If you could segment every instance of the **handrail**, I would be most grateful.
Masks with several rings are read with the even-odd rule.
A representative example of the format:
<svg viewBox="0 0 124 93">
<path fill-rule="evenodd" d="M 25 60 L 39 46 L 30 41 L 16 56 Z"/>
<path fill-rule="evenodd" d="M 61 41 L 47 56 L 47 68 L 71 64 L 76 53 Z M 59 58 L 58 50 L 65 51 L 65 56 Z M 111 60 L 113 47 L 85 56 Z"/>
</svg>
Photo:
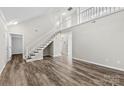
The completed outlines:
<svg viewBox="0 0 124 93">
<path fill-rule="evenodd" d="M 82 11 L 79 7 L 80 13 L 82 13 L 94 7 L 91 7 L 83 10 Z"/>
<path fill-rule="evenodd" d="M 59 31 L 55 29 L 57 28 L 53 28 L 53 29 L 44 35 L 40 38 L 39 38 L 33 43 L 31 43 L 28 47 L 27 46 L 25 52 L 27 57 L 34 49 L 35 49 L 39 47 L 44 44 L 44 43 L 48 41 L 48 39 L 52 37 L 56 32 L 57 32 Z M 41 42 L 42 40 L 42 44 Z M 47 38 L 46 39 L 46 37 L 47 37 Z"/>
<path fill-rule="evenodd" d="M 48 36 L 52 31 L 53 33 L 53 30 L 50 31 L 41 37 L 34 41 L 36 42 L 29 44 L 27 45 L 29 45 L 28 48 L 31 47 L 32 47 L 38 43 L 40 41 L 44 39 L 44 37 Z"/>
<path fill-rule="evenodd" d="M 79 17 L 79 19 L 76 19 L 80 22 L 78 24 L 78 22 L 74 25 L 69 26 L 71 27 L 66 27 L 62 28 L 63 26 L 62 25 L 66 22 L 70 20 L 62 21 L 61 20 L 59 26 L 60 24 L 60 26 L 58 31 L 55 26 L 55 28 L 54 28 L 43 36 L 44 37 L 39 38 L 37 41 L 32 44 L 26 49 L 28 49 L 28 53 L 29 52 L 40 46 L 42 44 L 40 44 L 42 40 L 44 40 L 43 44 L 48 41 L 54 36 L 57 31 L 58 33 L 60 29 L 61 31 L 62 30 L 72 27 L 76 25 L 78 25 L 89 22 L 90 21 L 96 20 L 96 19 L 110 15 L 118 12 L 122 10 L 124 10 L 124 8 L 116 7 L 90 7 L 90 8 L 83 10 L 85 11 L 80 10 L 80 8 L 78 8 L 77 7 L 77 11 L 79 9 L 79 14 L 77 12 L 77 17 Z M 72 16 L 70 15 L 66 17 Z"/>
<path fill-rule="evenodd" d="M 92 7 L 88 9 L 83 12 L 80 13 L 80 21 L 79 19 L 80 23 L 85 22 L 85 21 L 94 19 L 98 17 L 101 17 L 105 15 L 109 15 L 118 11 L 122 10 L 124 8 L 116 7 L 112 8 L 114 7 Z"/>
<path fill-rule="evenodd" d="M 69 28 L 75 25 L 76 25 L 87 22 L 88 21 L 98 18 L 101 18 L 99 17 L 110 15 L 119 11 L 124 10 L 124 8 L 116 7 L 90 7 L 86 9 L 85 8 L 82 12 L 82 9 L 78 8 L 77 7 L 77 12 L 79 9 L 79 12 L 77 13 L 77 17 L 80 17 L 76 19 L 79 21 L 75 24 L 73 25 L 72 25 L 69 27 L 65 27 L 63 28 L 63 24 L 64 24 L 68 21 L 70 20 L 61 20 L 60 23 L 60 29 L 62 30 L 66 28 Z M 72 16 L 72 14 L 66 17 L 65 18 L 65 19 L 70 16 Z"/>
</svg>

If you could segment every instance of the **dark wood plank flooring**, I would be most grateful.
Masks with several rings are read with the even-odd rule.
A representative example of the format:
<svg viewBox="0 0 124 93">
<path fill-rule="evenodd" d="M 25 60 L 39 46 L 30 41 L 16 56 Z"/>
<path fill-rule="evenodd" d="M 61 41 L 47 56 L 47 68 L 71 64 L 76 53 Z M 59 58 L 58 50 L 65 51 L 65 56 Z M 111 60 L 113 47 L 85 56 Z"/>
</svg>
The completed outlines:
<svg viewBox="0 0 124 93">
<path fill-rule="evenodd" d="M 5 67 L 0 77 L 0 85 L 5 86 L 28 86 L 26 85 L 33 86 L 55 86 L 53 85 L 62 86 L 105 86 L 120 85 L 124 85 L 124 72 L 119 71 L 103 67 L 88 63 L 75 60 L 72 60 L 65 57 L 59 57 L 53 58 L 47 57 L 43 60 L 36 61 L 32 62 L 26 62 L 22 59 L 22 55 L 13 55 L 12 59 Z"/>
</svg>

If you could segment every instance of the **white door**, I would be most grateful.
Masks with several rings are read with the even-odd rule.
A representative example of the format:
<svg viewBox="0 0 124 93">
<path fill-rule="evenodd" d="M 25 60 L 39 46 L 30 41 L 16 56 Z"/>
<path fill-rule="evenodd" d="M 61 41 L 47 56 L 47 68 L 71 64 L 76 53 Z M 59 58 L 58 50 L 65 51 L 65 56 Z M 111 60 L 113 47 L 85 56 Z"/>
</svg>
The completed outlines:
<svg viewBox="0 0 124 93">
<path fill-rule="evenodd" d="M 12 45 L 11 44 L 12 49 L 12 54 L 23 54 L 23 39 L 22 35 L 18 35 L 14 34 L 12 36 L 12 41 L 11 39 Z"/>
</svg>

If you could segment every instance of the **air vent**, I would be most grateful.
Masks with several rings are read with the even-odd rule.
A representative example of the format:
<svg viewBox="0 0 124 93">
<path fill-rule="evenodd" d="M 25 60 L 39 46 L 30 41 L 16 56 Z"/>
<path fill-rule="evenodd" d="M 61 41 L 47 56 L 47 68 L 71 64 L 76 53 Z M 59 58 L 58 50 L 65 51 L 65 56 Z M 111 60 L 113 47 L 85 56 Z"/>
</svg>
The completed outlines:
<svg viewBox="0 0 124 93">
<path fill-rule="evenodd" d="M 68 11 L 70 11 L 74 8 L 70 7 L 69 6 Z"/>
</svg>

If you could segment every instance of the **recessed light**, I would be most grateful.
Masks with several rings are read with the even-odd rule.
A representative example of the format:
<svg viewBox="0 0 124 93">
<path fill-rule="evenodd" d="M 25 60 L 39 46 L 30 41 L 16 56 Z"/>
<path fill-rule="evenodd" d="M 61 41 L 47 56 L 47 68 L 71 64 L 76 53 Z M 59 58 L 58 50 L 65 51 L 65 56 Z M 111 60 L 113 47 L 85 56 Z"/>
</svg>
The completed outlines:
<svg viewBox="0 0 124 93">
<path fill-rule="evenodd" d="M 63 15 L 63 16 L 67 14 L 65 12 L 61 14 Z"/>
<path fill-rule="evenodd" d="M 17 25 L 18 23 L 18 21 L 11 21 L 6 25 Z"/>
<path fill-rule="evenodd" d="M 19 23 L 16 21 L 12 23 L 15 25 Z"/>
<path fill-rule="evenodd" d="M 59 20 L 57 23 L 56 21 L 56 25 L 59 25 L 60 24 Z"/>
</svg>

